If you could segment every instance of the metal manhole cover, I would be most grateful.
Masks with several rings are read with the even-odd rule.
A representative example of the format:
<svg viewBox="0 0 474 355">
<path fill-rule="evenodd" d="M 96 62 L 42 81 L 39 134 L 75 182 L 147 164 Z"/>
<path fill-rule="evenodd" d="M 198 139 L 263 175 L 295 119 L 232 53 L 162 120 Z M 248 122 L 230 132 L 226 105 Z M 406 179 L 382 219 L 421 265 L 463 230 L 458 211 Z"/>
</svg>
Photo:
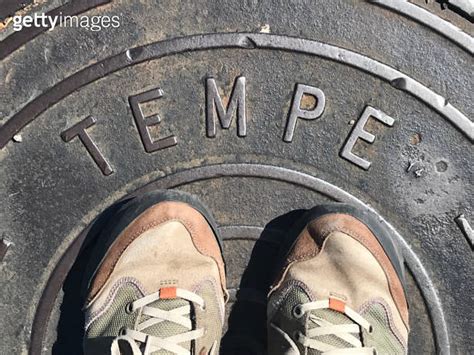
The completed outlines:
<svg viewBox="0 0 474 355">
<path fill-rule="evenodd" d="M 80 250 L 92 221 L 111 205 L 130 194 L 154 188 L 175 188 L 196 194 L 213 210 L 225 238 L 224 246 L 234 310 L 228 322 L 230 345 L 233 335 L 246 333 L 263 342 L 264 300 L 275 255 L 287 225 L 299 210 L 328 201 L 345 201 L 367 208 L 384 220 L 402 244 L 408 273 L 411 332 L 410 353 L 468 353 L 473 345 L 470 335 L 472 279 L 473 154 L 473 30 L 467 9 L 442 11 L 424 3 L 386 0 L 361 2 L 331 0 L 314 2 L 198 1 L 178 7 L 164 4 L 85 2 L 42 4 L 41 11 L 74 15 L 119 17 L 120 27 L 97 30 L 61 27 L 48 32 L 30 28 L 15 33 L 8 25 L 1 34 L 0 50 L 2 83 L 0 101 L 1 225 L 3 353 L 80 353 L 81 315 L 78 289 L 88 249 Z M 254 319 L 250 327 L 242 328 L 242 319 Z"/>
</svg>

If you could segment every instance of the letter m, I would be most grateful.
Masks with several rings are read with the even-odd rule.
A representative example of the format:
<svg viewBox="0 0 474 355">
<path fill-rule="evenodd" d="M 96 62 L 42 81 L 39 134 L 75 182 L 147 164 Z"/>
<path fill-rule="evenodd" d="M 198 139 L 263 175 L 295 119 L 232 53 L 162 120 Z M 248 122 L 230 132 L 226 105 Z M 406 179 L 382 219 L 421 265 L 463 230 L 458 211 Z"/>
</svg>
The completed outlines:
<svg viewBox="0 0 474 355">
<path fill-rule="evenodd" d="M 226 108 L 224 108 L 222 100 L 219 94 L 217 86 L 214 78 L 207 78 L 206 83 L 206 130 L 207 136 L 211 138 L 216 136 L 216 125 L 215 114 L 217 114 L 220 124 L 223 129 L 229 129 L 235 110 L 237 113 L 237 133 L 240 138 L 246 136 L 246 118 L 245 95 L 245 77 L 240 76 L 236 78 L 231 95 Z"/>
</svg>

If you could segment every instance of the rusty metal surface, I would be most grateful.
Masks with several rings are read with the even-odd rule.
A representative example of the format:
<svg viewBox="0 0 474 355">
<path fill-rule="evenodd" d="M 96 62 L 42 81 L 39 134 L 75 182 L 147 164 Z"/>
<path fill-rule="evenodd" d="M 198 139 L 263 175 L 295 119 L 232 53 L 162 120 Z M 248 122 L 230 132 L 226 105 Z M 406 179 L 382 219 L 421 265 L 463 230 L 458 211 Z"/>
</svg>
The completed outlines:
<svg viewBox="0 0 474 355">
<path fill-rule="evenodd" d="M 35 32 L 35 36 L 14 34 L 25 41 L 4 40 L 0 45 L 4 57 L 0 65 L 0 136 L 1 291 L 3 342 L 0 353 L 80 353 L 81 331 L 80 290 L 89 244 L 83 244 L 96 217 L 126 196 L 155 188 L 176 188 L 196 194 L 213 210 L 224 236 L 224 247 L 232 299 L 223 350 L 233 348 L 243 335 L 264 344 L 265 295 L 275 256 L 289 224 L 300 210 L 329 201 L 346 201 L 370 210 L 383 219 L 402 246 L 408 277 L 411 326 L 410 353 L 467 353 L 473 346 L 469 331 L 471 299 L 473 284 L 472 245 L 473 201 L 473 77 L 472 38 L 466 29 L 472 26 L 465 17 L 450 15 L 440 19 L 428 6 L 420 19 L 380 4 L 387 1 L 294 1 L 272 1 L 195 1 L 178 5 L 149 2 L 95 2 L 63 4 L 88 16 L 120 16 L 120 26 L 95 32 L 77 27 Z M 440 33 L 451 26 L 465 31 Z"/>
</svg>

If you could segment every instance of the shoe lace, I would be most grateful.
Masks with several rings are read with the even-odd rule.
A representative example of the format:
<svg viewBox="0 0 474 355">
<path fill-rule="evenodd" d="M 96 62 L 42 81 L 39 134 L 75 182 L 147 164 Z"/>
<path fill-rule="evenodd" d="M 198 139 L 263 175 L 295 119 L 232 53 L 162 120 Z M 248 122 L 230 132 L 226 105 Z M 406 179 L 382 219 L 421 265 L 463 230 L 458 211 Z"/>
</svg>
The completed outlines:
<svg viewBox="0 0 474 355">
<path fill-rule="evenodd" d="M 191 317 L 191 308 L 190 304 L 182 306 L 169 310 L 163 310 L 149 305 L 154 302 L 161 299 L 169 299 L 180 298 L 193 303 L 204 309 L 204 301 L 201 297 L 194 293 L 183 289 L 171 287 L 161 289 L 157 292 L 140 298 L 129 304 L 129 312 L 140 310 L 142 316 L 147 316 L 145 320 L 137 323 L 135 329 L 123 329 L 120 336 L 114 339 L 111 349 L 111 355 L 121 355 L 119 343 L 125 343 L 128 347 L 133 355 L 148 355 L 159 350 L 164 350 L 179 355 L 190 355 L 192 352 L 178 344 L 188 342 L 198 339 L 204 335 L 204 329 L 193 329 Z M 146 332 L 149 328 L 164 321 L 175 323 L 185 327 L 188 331 L 175 335 L 167 337 L 161 337 L 148 334 Z M 141 349 L 136 343 L 142 344 Z"/>
<path fill-rule="evenodd" d="M 296 340 L 304 346 L 319 351 L 324 355 L 344 355 L 349 354 L 372 355 L 377 353 L 374 347 L 364 347 L 360 338 L 360 334 L 363 329 L 372 334 L 372 327 L 368 321 L 355 311 L 346 305 L 343 301 L 332 298 L 329 299 L 306 303 L 296 306 L 293 311 L 294 315 L 298 318 L 311 311 L 326 309 L 330 309 L 344 314 L 354 322 L 350 324 L 334 324 L 314 314 L 310 313 L 308 317 L 309 320 L 318 326 L 307 330 L 306 333 L 297 332 L 296 336 Z M 353 346 L 349 348 L 340 348 L 316 339 L 316 337 L 334 335 Z M 359 334 L 358 338 L 352 334 Z"/>
</svg>

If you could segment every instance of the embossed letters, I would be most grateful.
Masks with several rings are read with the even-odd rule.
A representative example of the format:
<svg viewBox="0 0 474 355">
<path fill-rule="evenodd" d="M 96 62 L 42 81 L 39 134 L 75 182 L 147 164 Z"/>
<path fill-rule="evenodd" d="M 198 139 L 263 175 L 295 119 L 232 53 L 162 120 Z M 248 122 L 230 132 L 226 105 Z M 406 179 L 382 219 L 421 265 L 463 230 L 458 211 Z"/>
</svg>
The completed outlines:
<svg viewBox="0 0 474 355">
<path fill-rule="evenodd" d="M 234 111 L 237 111 L 237 133 L 240 138 L 246 136 L 246 126 L 245 87 L 246 78 L 240 75 L 235 81 L 226 109 L 224 109 L 223 103 L 218 91 L 216 83 L 213 78 L 207 78 L 206 83 L 206 133 L 209 138 L 212 138 L 216 136 L 216 131 L 215 112 L 217 114 L 220 124 L 223 129 L 227 129 L 230 127 Z"/>
<path fill-rule="evenodd" d="M 174 134 L 165 138 L 153 141 L 149 131 L 147 127 L 160 123 L 161 119 L 159 115 L 157 114 L 145 117 L 139 104 L 155 100 L 163 96 L 163 90 L 157 88 L 129 97 L 129 101 L 136 124 L 137 128 L 146 151 L 149 153 L 176 145 L 178 140 Z"/>
<path fill-rule="evenodd" d="M 243 137 L 247 136 L 246 95 L 246 78 L 240 75 L 235 80 L 230 96 L 221 96 L 214 78 L 210 77 L 206 79 L 205 88 L 205 124 L 206 136 L 210 138 L 216 138 L 217 124 L 218 120 L 222 129 L 229 129 L 235 115 L 238 136 Z M 156 113 L 145 116 L 146 109 L 143 105 L 163 97 L 163 92 L 159 87 L 129 97 L 129 102 L 140 138 L 147 153 L 151 153 L 177 145 L 178 141 L 176 135 L 171 135 L 167 137 L 153 140 L 150 127 L 160 124 L 161 120 L 160 116 Z M 288 113 L 283 135 L 283 141 L 289 143 L 293 141 L 298 119 L 315 120 L 323 115 L 326 103 L 325 93 L 320 89 L 309 85 L 296 83 L 290 109 Z M 340 153 L 341 157 L 363 169 L 368 170 L 371 165 L 369 161 L 355 154 L 353 150 L 358 138 L 372 144 L 375 140 L 375 135 L 363 130 L 370 117 L 382 122 L 388 126 L 393 126 L 395 120 L 378 109 L 367 106 L 351 131 Z M 77 135 L 104 175 L 111 175 L 113 170 L 89 135 L 86 130 L 96 123 L 96 119 L 90 116 L 62 133 L 61 137 L 67 143 Z M 155 112 L 156 108 L 151 111 Z"/>
<path fill-rule="evenodd" d="M 96 144 L 92 140 L 88 133 L 87 133 L 86 129 L 94 125 L 97 121 L 93 116 L 89 116 L 83 120 L 70 128 L 66 130 L 61 133 L 61 138 L 66 142 L 68 142 L 77 136 L 84 145 L 91 156 L 95 162 L 101 170 L 103 174 L 107 176 L 113 173 L 113 171 L 111 167 L 103 155 L 99 150 Z"/>
<path fill-rule="evenodd" d="M 324 111 L 325 105 L 325 96 L 322 90 L 311 86 L 300 84 L 296 84 L 296 86 L 291 108 L 287 121 L 283 140 L 286 142 L 292 142 L 294 133 L 296 126 L 297 118 L 302 118 L 308 120 L 312 120 L 321 116 Z M 311 110 L 301 108 L 302 100 L 304 95 L 308 95 L 313 96 L 316 101 L 315 104 Z"/>
<path fill-rule="evenodd" d="M 389 126 L 393 126 L 395 120 L 381 111 L 374 108 L 368 105 L 355 125 L 344 146 L 340 154 L 343 158 L 366 170 L 368 170 L 372 163 L 354 154 L 352 150 L 358 138 L 359 138 L 369 143 L 373 143 L 375 140 L 375 136 L 372 134 L 364 130 L 364 127 L 370 117 L 373 117 L 378 120 Z"/>
</svg>

